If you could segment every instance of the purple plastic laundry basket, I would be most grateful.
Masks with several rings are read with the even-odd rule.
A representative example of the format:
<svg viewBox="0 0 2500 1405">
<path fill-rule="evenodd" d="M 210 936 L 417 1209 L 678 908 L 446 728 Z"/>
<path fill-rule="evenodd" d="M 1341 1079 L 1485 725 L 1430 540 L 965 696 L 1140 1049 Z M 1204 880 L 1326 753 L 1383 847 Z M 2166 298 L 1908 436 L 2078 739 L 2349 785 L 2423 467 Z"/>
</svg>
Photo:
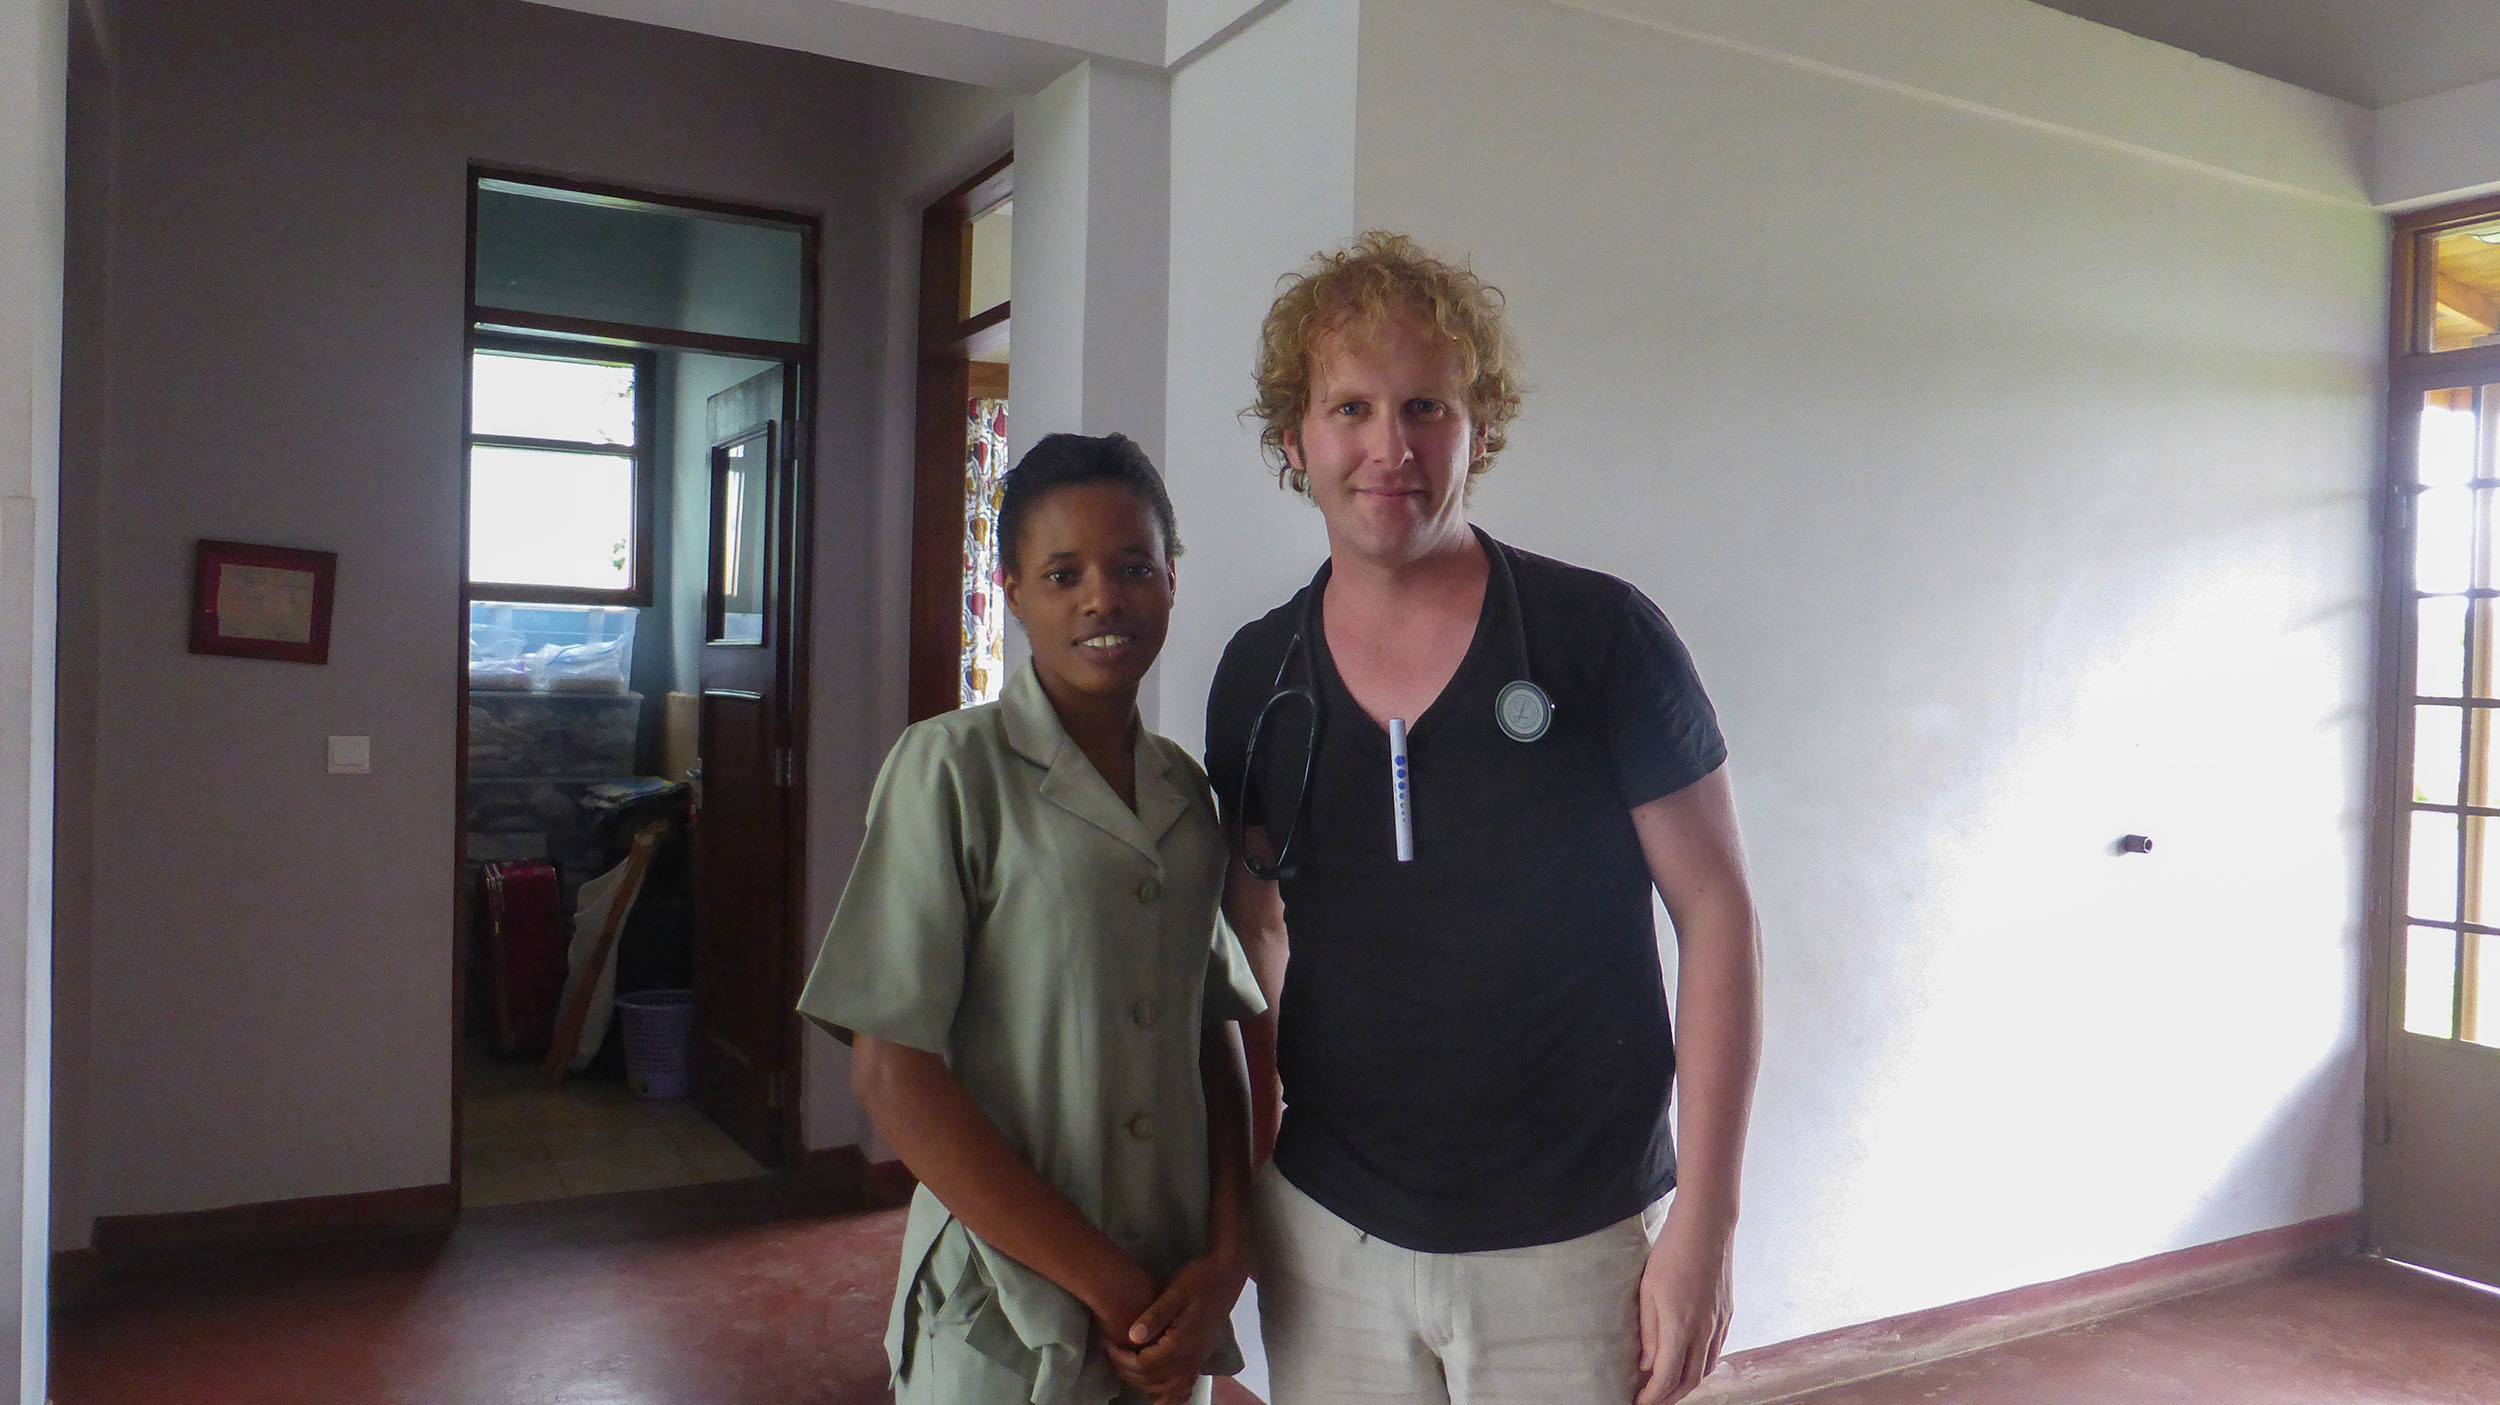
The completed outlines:
<svg viewBox="0 0 2500 1405">
<path fill-rule="evenodd" d="M 694 993 L 689 990 L 651 990 L 617 996 L 615 1003 L 622 1028 L 628 1083 L 639 1098 L 658 1100 L 684 1098 L 689 1092 L 689 1060 L 696 1010 Z"/>
</svg>

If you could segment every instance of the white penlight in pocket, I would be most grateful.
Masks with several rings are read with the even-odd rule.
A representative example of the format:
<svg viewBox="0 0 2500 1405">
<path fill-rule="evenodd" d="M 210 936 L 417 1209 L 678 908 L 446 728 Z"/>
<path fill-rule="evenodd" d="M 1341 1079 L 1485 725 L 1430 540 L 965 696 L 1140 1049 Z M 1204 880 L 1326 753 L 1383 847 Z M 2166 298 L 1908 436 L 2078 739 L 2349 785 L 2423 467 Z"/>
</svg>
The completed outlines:
<svg viewBox="0 0 2500 1405">
<path fill-rule="evenodd" d="M 1391 762 L 1391 776 L 1396 858 L 1401 863 L 1412 862 L 1414 855 L 1407 724 L 1404 720 L 1392 718 L 1387 724 Z"/>
</svg>

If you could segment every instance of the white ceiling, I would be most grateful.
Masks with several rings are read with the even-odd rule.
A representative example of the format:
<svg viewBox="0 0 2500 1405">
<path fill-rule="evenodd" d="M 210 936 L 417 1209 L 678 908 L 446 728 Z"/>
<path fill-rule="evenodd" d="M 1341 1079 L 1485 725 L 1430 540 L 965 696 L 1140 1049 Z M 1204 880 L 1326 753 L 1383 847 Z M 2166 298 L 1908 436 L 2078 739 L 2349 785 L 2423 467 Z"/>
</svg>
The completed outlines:
<svg viewBox="0 0 2500 1405">
<path fill-rule="evenodd" d="M 2357 104 L 2377 108 L 2500 76 L 2500 0 L 2039 0 L 2048 7 Z"/>
</svg>

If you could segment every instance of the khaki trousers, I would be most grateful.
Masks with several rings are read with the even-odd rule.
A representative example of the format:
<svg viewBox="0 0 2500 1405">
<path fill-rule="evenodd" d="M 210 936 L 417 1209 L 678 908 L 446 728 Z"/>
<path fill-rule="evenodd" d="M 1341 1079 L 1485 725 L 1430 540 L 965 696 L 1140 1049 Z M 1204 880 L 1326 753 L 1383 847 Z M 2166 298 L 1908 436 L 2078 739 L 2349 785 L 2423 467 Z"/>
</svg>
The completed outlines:
<svg viewBox="0 0 2500 1405">
<path fill-rule="evenodd" d="M 1638 1346 L 1636 1302 L 1639 1281 L 1667 1202 L 1586 1236 L 1554 1244 L 1477 1253 L 1433 1254 L 1404 1249 L 1364 1234 L 1299 1191 L 1271 1166 L 1254 1187 L 1251 1211 L 1253 1245 L 1259 1264 L 1258 1301 L 1274 1405 L 1626 1405 L 1633 1398 Z"/>
</svg>

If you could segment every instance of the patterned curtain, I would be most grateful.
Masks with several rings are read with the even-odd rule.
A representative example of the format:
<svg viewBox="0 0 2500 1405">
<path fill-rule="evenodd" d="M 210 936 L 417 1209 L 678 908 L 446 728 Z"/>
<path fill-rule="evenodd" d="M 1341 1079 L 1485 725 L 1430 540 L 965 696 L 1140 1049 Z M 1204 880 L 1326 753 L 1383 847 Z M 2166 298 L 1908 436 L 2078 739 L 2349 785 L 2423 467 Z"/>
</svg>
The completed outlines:
<svg viewBox="0 0 2500 1405">
<path fill-rule="evenodd" d="M 968 406 L 962 632 L 961 706 L 996 701 L 1004 684 L 1003 648 L 1005 604 L 998 580 L 997 521 L 1000 483 L 1009 466 L 1006 432 L 1009 403 L 1006 399 L 973 399 Z"/>
</svg>

